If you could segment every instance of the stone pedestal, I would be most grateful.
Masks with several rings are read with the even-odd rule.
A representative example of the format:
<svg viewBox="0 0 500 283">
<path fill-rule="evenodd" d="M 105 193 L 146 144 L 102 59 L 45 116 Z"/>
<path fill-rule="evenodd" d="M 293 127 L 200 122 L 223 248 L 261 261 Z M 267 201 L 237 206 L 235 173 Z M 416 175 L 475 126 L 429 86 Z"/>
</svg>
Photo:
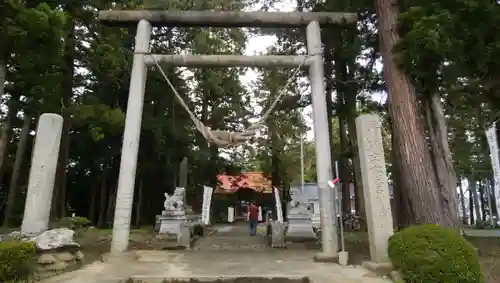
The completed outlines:
<svg viewBox="0 0 500 283">
<path fill-rule="evenodd" d="M 285 246 L 285 224 L 281 222 L 275 221 L 271 223 L 271 247 L 276 248 L 284 248 Z"/>
<path fill-rule="evenodd" d="M 300 214 L 294 214 L 296 215 L 291 214 L 293 215 L 288 215 L 288 223 L 287 234 L 288 236 L 301 237 L 315 237 L 315 235 L 313 231 L 312 223 L 310 215 Z"/>
<path fill-rule="evenodd" d="M 165 212 L 161 214 L 163 215 L 158 215 L 157 218 L 157 223 L 159 223 L 159 225 L 158 234 L 162 234 L 179 235 L 181 231 L 180 230 L 181 225 L 186 222 L 186 217 L 184 213 L 172 214 L 174 213 L 165 213 Z"/>
<path fill-rule="evenodd" d="M 301 191 L 297 189 L 293 189 L 291 193 L 292 200 L 288 204 L 289 209 L 288 212 L 288 225 L 286 233 L 288 236 L 301 237 L 315 237 L 312 224 L 312 214 L 307 208 L 308 204 Z"/>
<path fill-rule="evenodd" d="M 369 238 L 370 256 L 371 261 L 379 263 L 389 261 L 387 252 L 388 246 L 388 239 L 393 233 L 393 220 L 391 211 L 390 200 L 383 147 L 381 129 L 381 119 L 376 115 L 361 115 L 356 120 L 356 124 L 361 172 L 364 198 L 366 209 L 366 218 L 368 229 Z"/>
</svg>

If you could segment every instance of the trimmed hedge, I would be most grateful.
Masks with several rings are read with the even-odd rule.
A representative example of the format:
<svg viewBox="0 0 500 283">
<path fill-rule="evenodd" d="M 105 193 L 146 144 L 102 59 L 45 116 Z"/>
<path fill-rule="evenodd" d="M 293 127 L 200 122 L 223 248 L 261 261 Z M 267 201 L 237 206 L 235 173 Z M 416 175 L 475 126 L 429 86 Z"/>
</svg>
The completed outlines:
<svg viewBox="0 0 500 283">
<path fill-rule="evenodd" d="M 412 226 L 394 234 L 389 240 L 388 253 L 393 265 L 402 275 L 406 283 L 484 283 L 484 278 L 481 269 L 477 254 L 473 246 L 465 239 L 453 230 L 434 225 L 424 225 Z"/>
<path fill-rule="evenodd" d="M 74 217 L 65 217 L 60 219 L 58 225 L 59 228 L 67 228 L 72 230 L 76 230 L 88 227 L 90 224 L 90 220 L 84 217 L 80 217 L 76 216 Z"/>
<path fill-rule="evenodd" d="M 34 244 L 31 242 L 16 240 L 0 242 L 0 282 L 8 282 L 26 280 L 30 279 L 34 272 L 36 254 Z"/>
</svg>

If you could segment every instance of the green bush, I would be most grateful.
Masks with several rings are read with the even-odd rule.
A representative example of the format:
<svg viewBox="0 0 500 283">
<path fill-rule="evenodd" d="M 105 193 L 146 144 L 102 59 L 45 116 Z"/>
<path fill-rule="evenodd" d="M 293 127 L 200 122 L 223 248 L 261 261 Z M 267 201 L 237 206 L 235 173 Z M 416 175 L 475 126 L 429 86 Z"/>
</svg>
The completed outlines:
<svg viewBox="0 0 500 283">
<path fill-rule="evenodd" d="M 90 221 L 87 219 L 88 218 L 75 216 L 76 217 L 65 217 L 60 219 L 58 227 L 63 228 L 68 228 L 74 230 L 78 230 L 84 228 L 85 228 L 90 225 Z"/>
<path fill-rule="evenodd" d="M 402 275 L 406 283 L 483 283 L 484 280 L 476 251 L 470 243 L 454 231 L 450 229 L 443 228 L 437 225 L 420 225 L 410 227 L 394 234 L 389 240 L 388 253 L 393 265 Z"/>
<path fill-rule="evenodd" d="M 36 256 L 34 244 L 31 242 L 16 240 L 8 241 L 0 242 L 0 282 L 15 282 L 25 280 L 29 280 L 34 273 L 35 261 Z"/>
</svg>

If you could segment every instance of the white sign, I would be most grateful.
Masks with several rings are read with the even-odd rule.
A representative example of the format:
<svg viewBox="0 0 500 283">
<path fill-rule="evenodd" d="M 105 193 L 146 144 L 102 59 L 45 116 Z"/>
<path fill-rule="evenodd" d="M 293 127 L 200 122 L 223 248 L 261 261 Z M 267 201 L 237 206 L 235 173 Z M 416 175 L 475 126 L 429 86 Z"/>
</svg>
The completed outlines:
<svg viewBox="0 0 500 283">
<path fill-rule="evenodd" d="M 500 211 L 500 163 L 499 156 L 497 139 L 496 130 L 496 126 L 495 124 L 486 131 L 487 140 L 490 148 L 490 155 L 491 159 L 494 178 L 494 189 L 496 201 L 497 211 Z"/>
<path fill-rule="evenodd" d="M 228 221 L 229 223 L 233 223 L 234 221 L 235 211 L 234 207 L 230 206 L 228 208 Z"/>
<path fill-rule="evenodd" d="M 207 225 L 210 223 L 210 211 L 213 189 L 212 187 L 204 186 L 203 200 L 202 207 L 202 212 L 201 219 L 204 224 Z"/>
<path fill-rule="evenodd" d="M 284 221 L 283 213 L 280 196 L 278 189 L 275 187 L 273 187 L 275 198 L 276 207 L 277 213 L 277 221 L 281 223 L 285 222 Z"/>
</svg>

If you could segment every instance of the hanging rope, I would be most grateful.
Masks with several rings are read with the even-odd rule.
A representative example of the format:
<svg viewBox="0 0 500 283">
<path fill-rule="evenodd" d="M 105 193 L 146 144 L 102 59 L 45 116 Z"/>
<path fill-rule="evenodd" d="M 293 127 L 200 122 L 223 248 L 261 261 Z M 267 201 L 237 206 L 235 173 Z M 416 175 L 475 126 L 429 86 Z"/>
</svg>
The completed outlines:
<svg viewBox="0 0 500 283">
<path fill-rule="evenodd" d="M 256 135 L 258 129 L 262 127 L 264 123 L 274 110 L 285 94 L 287 89 L 293 80 L 298 74 L 308 58 L 317 54 L 307 55 L 291 76 L 290 76 L 282 90 L 278 92 L 278 95 L 267 110 L 260 119 L 241 132 L 213 130 L 206 126 L 195 116 L 171 82 L 160 65 L 158 61 L 152 54 L 148 54 L 153 60 L 156 66 L 173 92 L 175 96 L 181 105 L 186 111 L 197 129 L 204 137 L 208 141 L 220 147 L 226 148 L 232 146 L 236 146 L 246 142 Z"/>
</svg>

